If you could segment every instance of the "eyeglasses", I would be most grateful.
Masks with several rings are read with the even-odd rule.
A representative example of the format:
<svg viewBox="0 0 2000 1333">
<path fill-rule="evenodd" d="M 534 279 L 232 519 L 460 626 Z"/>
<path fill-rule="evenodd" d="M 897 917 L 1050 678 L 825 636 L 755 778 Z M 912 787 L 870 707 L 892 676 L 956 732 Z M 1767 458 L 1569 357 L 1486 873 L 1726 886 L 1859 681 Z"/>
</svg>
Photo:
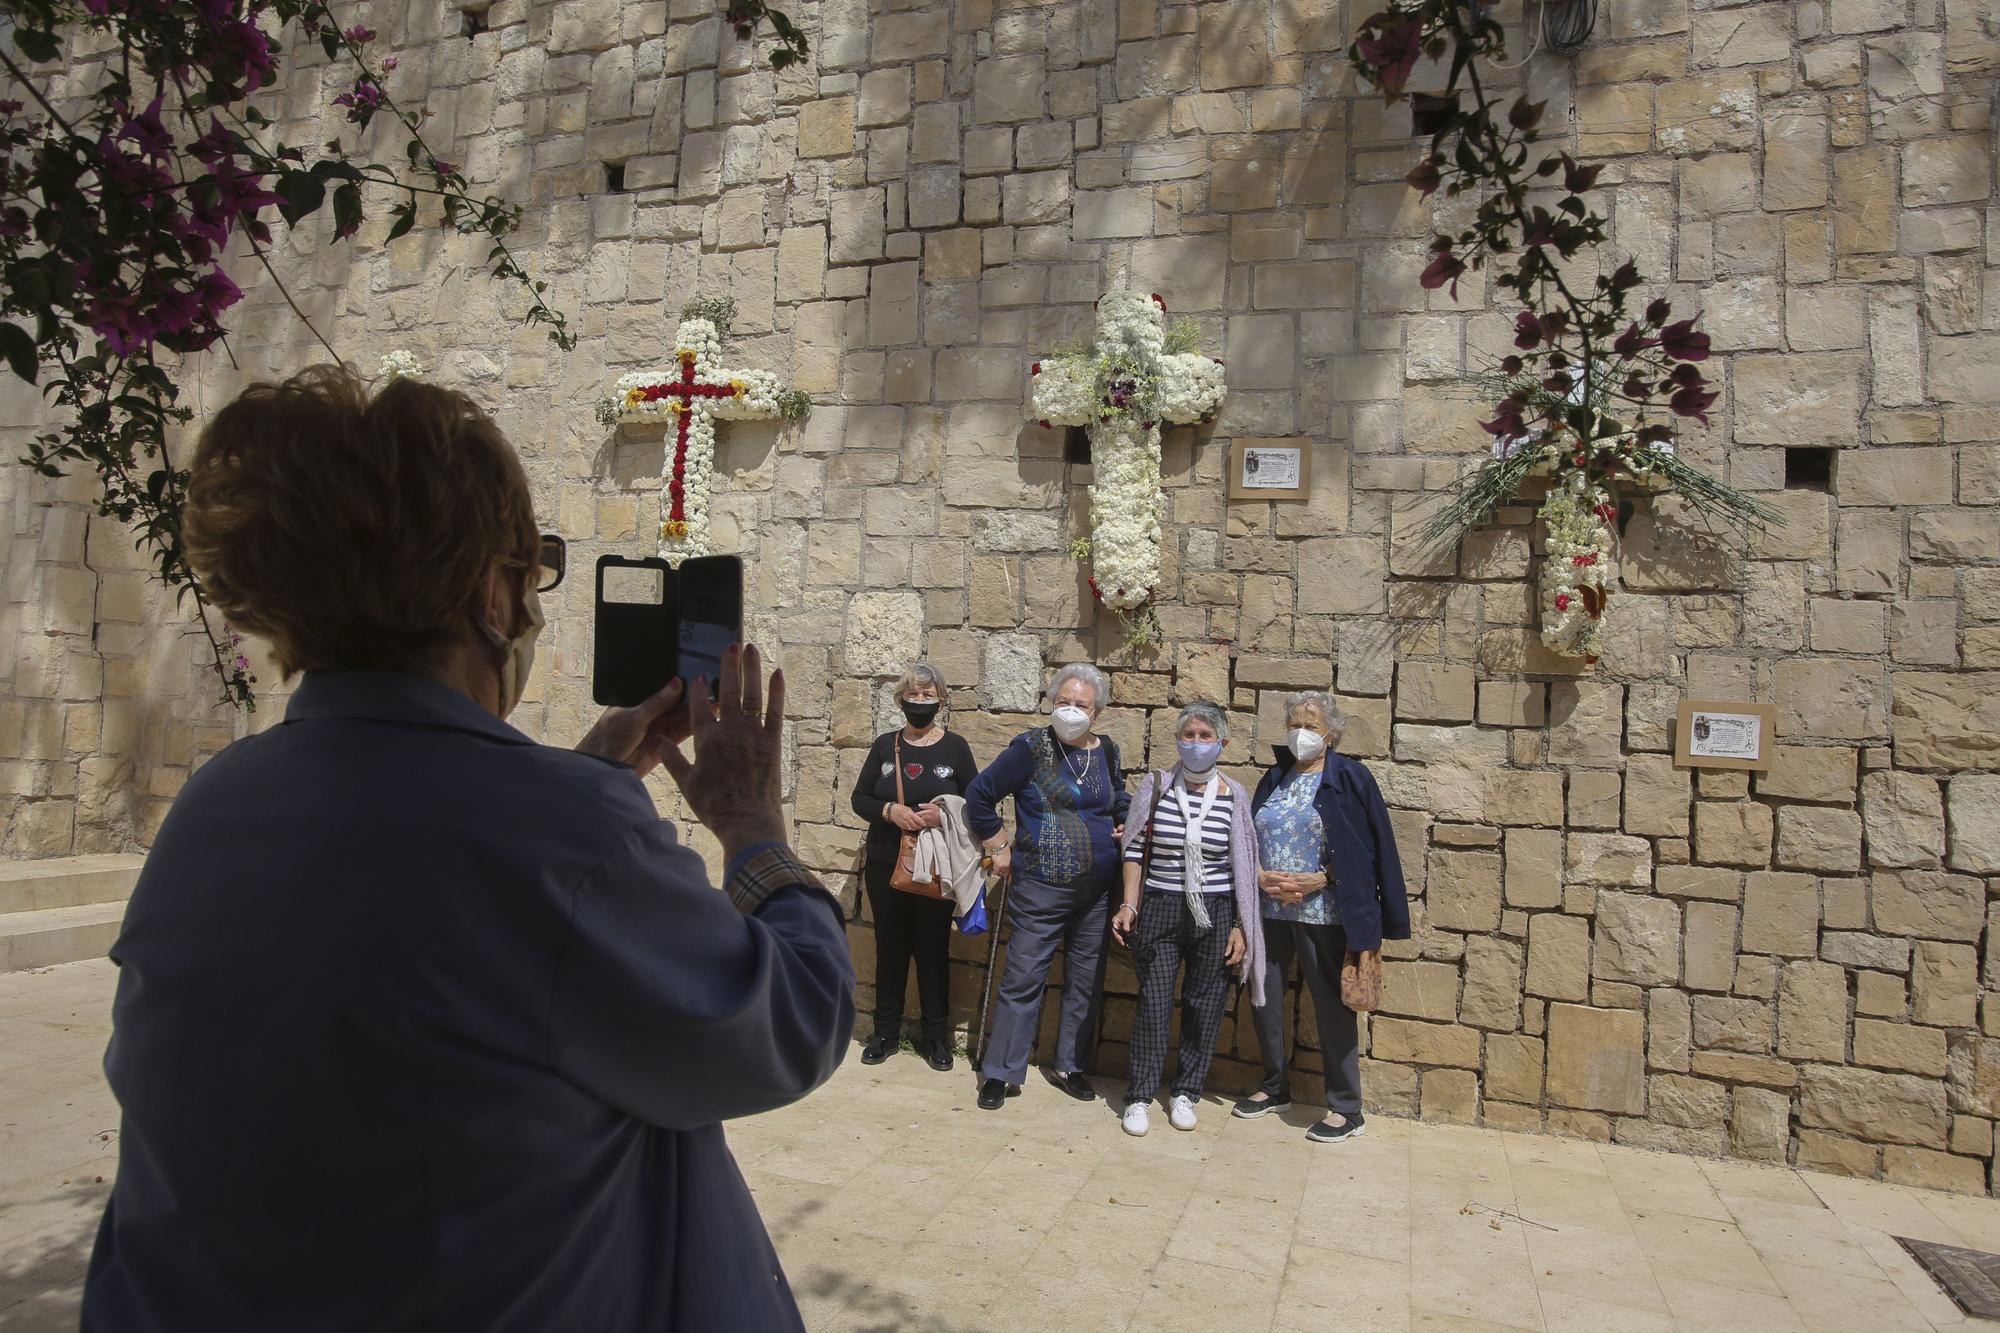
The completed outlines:
<svg viewBox="0 0 2000 1333">
<path fill-rule="evenodd" d="M 562 537 L 552 534 L 545 534 L 541 537 L 538 564 L 539 580 L 536 591 L 545 593 L 554 589 L 562 582 L 566 572 L 567 551 L 566 542 Z"/>
</svg>

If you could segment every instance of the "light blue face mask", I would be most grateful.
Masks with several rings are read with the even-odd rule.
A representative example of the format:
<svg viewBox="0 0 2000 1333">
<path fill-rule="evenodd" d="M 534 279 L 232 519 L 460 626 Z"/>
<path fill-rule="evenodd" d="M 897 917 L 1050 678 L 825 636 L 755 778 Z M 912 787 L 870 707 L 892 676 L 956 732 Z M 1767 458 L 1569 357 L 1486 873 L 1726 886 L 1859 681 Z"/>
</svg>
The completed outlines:
<svg viewBox="0 0 2000 1333">
<path fill-rule="evenodd" d="M 1181 763 L 1185 771 L 1192 774 L 1201 774 L 1212 770 L 1218 761 L 1223 748 L 1222 743 L 1214 741 L 1179 740 L 1178 751 Z"/>
</svg>

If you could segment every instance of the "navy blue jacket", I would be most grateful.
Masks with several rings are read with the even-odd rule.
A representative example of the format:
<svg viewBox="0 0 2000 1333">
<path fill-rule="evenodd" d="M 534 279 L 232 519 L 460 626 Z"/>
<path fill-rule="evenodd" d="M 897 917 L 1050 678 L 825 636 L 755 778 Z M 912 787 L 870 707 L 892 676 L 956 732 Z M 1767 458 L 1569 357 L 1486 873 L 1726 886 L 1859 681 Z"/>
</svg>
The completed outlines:
<svg viewBox="0 0 2000 1333">
<path fill-rule="evenodd" d="M 1016 824 L 1012 848 L 1012 874 L 1062 887 L 1081 886 L 1096 888 L 1115 883 L 1122 870 L 1122 856 L 1113 831 L 1125 821 L 1131 802 L 1117 744 L 1108 736 L 1099 735 L 1109 793 L 1098 792 L 1093 781 L 1092 796 L 1106 795 L 1104 807 L 1054 809 L 1044 783 L 1065 785 L 1071 794 L 1078 790 L 1074 774 L 1059 757 L 1050 768 L 1049 756 L 1064 753 L 1051 728 L 1040 727 L 1018 734 L 965 790 L 967 823 L 983 843 L 1003 829 L 999 802 L 1012 795 Z"/>
<path fill-rule="evenodd" d="M 1359 761 L 1337 754 L 1327 754 L 1313 803 L 1322 821 L 1326 842 L 1322 858 L 1348 947 L 1358 952 L 1379 948 L 1383 939 L 1410 939 L 1410 915 L 1402 869 L 1385 801 L 1371 772 Z M 1276 747 L 1277 763 L 1264 774 L 1252 798 L 1253 811 L 1261 808 L 1294 767 L 1294 755 L 1285 747 Z"/>
<path fill-rule="evenodd" d="M 121 966 L 105 1070 L 123 1111 L 119 1170 L 90 1263 L 82 1320 L 84 1330 L 764 1330 L 802 1327 L 790 1290 L 719 1122 L 792 1103 L 832 1075 L 853 1032 L 852 967 L 837 904 L 781 851 L 748 856 L 724 895 L 626 767 L 535 743 L 447 687 L 406 675 L 309 674 L 277 728 L 235 743 L 192 776 L 158 835 L 111 956 Z"/>
</svg>

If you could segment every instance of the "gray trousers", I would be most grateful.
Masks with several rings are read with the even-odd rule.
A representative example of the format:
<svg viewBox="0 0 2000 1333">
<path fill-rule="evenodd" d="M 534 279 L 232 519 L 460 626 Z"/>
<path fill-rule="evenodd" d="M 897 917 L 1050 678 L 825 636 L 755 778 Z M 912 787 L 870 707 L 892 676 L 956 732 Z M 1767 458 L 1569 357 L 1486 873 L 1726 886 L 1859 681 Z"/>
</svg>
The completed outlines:
<svg viewBox="0 0 2000 1333">
<path fill-rule="evenodd" d="M 994 1002 L 991 1034 L 982 1057 L 982 1075 L 1014 1084 L 1023 1083 L 1035 1042 L 1046 982 L 1058 944 L 1064 949 L 1066 971 L 1053 1067 L 1060 1073 L 1094 1070 L 1109 925 L 1110 883 L 1058 886 L 1027 878 L 1016 878 L 1007 891 L 1006 912 L 1010 929 L 1005 962 Z"/>
<path fill-rule="evenodd" d="M 1339 977 L 1347 945 L 1342 926 L 1265 920 L 1264 1006 L 1251 1008 L 1263 1066 L 1262 1092 L 1276 1100 L 1289 1100 L 1290 1045 L 1285 1036 L 1285 979 L 1295 955 L 1314 1002 L 1324 1072 L 1325 1100 L 1330 1110 L 1345 1115 L 1361 1113 L 1357 1015 L 1340 1001 Z"/>
</svg>

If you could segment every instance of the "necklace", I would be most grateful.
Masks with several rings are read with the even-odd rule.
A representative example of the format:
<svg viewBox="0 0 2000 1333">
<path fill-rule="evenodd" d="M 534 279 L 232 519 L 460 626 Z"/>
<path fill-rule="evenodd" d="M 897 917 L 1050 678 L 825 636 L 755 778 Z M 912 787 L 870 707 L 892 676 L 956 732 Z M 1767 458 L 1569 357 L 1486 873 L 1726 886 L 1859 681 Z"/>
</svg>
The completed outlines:
<svg viewBox="0 0 2000 1333">
<path fill-rule="evenodd" d="M 1090 780 L 1094 773 L 1094 766 L 1091 762 L 1089 750 L 1076 750 L 1063 743 L 1059 742 L 1062 746 L 1066 766 L 1076 780 L 1080 795 L 1088 791 Z M 1079 753 L 1082 759 L 1081 767 L 1076 763 Z"/>
</svg>

